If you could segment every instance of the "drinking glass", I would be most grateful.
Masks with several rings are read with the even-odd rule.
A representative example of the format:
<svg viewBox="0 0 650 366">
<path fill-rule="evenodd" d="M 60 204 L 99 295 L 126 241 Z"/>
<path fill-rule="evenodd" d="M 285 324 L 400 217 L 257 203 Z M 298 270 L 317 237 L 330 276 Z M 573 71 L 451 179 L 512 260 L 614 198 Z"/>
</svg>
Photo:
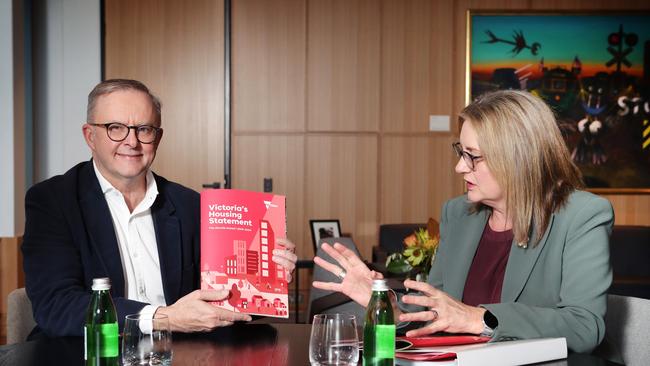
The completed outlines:
<svg viewBox="0 0 650 366">
<path fill-rule="evenodd" d="M 357 365 L 359 358 L 359 346 L 356 320 L 354 315 L 340 314 L 319 314 L 314 316 L 310 339 L 309 354 L 311 366 L 350 365 Z"/>
<path fill-rule="evenodd" d="M 127 315 L 125 320 L 122 347 L 122 361 L 124 366 L 156 365 L 169 366 L 172 362 L 172 338 L 169 326 L 169 321 L 167 315 L 156 314 L 151 319 L 151 316 L 142 316 L 139 314 Z"/>
</svg>

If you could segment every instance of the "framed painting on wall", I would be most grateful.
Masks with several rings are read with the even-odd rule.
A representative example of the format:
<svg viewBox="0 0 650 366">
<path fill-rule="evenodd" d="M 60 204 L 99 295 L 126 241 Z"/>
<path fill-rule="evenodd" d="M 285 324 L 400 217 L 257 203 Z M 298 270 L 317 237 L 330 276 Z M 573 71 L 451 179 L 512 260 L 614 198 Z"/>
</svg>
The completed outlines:
<svg viewBox="0 0 650 366">
<path fill-rule="evenodd" d="M 468 102 L 489 91 L 504 89 L 519 89 L 526 90 L 546 101 L 556 113 L 558 124 L 576 164 L 582 172 L 588 189 L 601 193 L 650 193 L 650 13 L 537 13 L 468 11 L 466 96 Z"/>
</svg>

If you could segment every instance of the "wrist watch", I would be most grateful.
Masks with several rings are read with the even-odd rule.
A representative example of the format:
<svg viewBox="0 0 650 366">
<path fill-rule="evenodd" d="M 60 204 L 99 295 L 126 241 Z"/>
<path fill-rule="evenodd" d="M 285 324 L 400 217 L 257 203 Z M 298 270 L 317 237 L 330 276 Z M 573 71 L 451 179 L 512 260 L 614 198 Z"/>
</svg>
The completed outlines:
<svg viewBox="0 0 650 366">
<path fill-rule="evenodd" d="M 492 337 L 494 333 L 494 329 L 498 326 L 498 321 L 496 317 L 488 310 L 487 309 L 483 315 L 483 330 L 480 334 L 480 336 L 488 337 Z"/>
</svg>

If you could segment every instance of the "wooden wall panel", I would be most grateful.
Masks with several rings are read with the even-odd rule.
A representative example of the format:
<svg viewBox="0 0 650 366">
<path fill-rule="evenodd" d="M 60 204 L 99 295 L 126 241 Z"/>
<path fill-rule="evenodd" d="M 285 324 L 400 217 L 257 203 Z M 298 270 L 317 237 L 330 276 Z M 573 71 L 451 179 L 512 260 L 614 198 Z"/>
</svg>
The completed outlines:
<svg viewBox="0 0 650 366">
<path fill-rule="evenodd" d="M 377 172 L 378 146 L 377 136 L 372 134 L 358 135 L 311 135 L 307 137 L 306 185 L 306 219 L 340 219 L 342 231 L 353 233 L 353 239 L 364 257 L 370 259 L 371 249 L 377 242 L 378 215 L 377 192 L 378 176 Z M 305 233 L 304 240 L 311 243 L 310 234 Z"/>
<path fill-rule="evenodd" d="M 618 10 L 625 9 L 650 9 L 650 6 L 646 0 L 623 0 L 619 1 L 603 0 L 531 0 L 531 9 L 558 10 L 562 9 L 575 10 L 583 10 L 587 11 L 591 10 L 604 9 Z"/>
<path fill-rule="evenodd" d="M 0 339 L 6 340 L 6 326 L 7 304 L 7 297 L 10 292 L 17 288 L 24 287 L 24 274 L 22 262 L 22 254 L 20 250 L 20 246 L 22 242 L 22 237 L 0 238 Z M 3 340 L 0 344 L 4 344 Z"/>
<path fill-rule="evenodd" d="M 377 131 L 379 124 L 380 66 L 380 2 L 375 0 L 313 0 L 308 2 L 308 37 L 307 41 L 308 87 L 307 107 L 309 131 Z"/>
<path fill-rule="evenodd" d="M 381 223 L 413 223 L 426 222 L 429 217 L 439 220 L 442 206 L 445 201 L 459 194 L 456 190 L 454 166 L 457 161 L 451 147 L 454 137 L 449 135 L 430 135 L 428 136 L 383 136 L 381 143 L 381 150 L 380 183 L 381 187 L 380 200 Z"/>
<path fill-rule="evenodd" d="M 603 197 L 609 199 L 614 208 L 615 214 L 615 225 L 641 225 L 650 226 L 650 195 L 603 195 Z"/>
<path fill-rule="evenodd" d="M 282 0 L 278 1 L 256 0 L 242 0 L 233 2 L 232 53 L 233 89 L 233 131 L 243 131 L 305 131 L 306 41 L 306 0 Z"/>
<path fill-rule="evenodd" d="M 381 110 L 382 132 L 427 132 L 429 115 L 450 115 L 452 111 L 452 76 L 451 69 L 453 58 L 453 7 L 451 2 L 422 0 L 412 1 L 386 0 L 382 2 L 382 39 Z"/>
<path fill-rule="evenodd" d="M 300 258 L 309 258 L 313 255 L 311 242 L 303 240 L 307 226 L 304 211 L 304 193 L 305 187 L 303 183 L 304 171 L 304 135 L 284 135 L 258 136 L 237 136 L 233 145 L 233 183 L 235 188 L 259 191 L 263 191 L 263 178 L 268 177 L 273 178 L 273 193 L 287 195 L 287 224 L 288 236 L 297 246 L 297 253 Z"/>
<path fill-rule="evenodd" d="M 105 2 L 105 78 L 133 78 L 143 81 L 162 99 L 164 136 L 153 168 L 157 173 L 199 191 L 202 183 L 223 180 L 223 44 L 223 1 L 199 0 L 188 3 L 181 0 L 147 1 L 111 0 Z"/>
</svg>

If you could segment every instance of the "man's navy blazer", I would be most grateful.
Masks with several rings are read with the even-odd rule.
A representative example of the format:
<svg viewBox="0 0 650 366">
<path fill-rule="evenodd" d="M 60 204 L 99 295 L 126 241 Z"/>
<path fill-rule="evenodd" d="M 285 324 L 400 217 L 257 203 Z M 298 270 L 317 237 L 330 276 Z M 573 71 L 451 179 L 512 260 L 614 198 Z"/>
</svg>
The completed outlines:
<svg viewBox="0 0 650 366">
<path fill-rule="evenodd" d="M 126 299 L 124 273 L 112 218 L 95 173 L 92 160 L 77 165 L 62 175 L 53 177 L 30 188 L 25 197 L 26 225 L 22 248 L 24 263 L 26 290 L 32 303 L 34 316 L 38 326 L 32 333 L 44 332 L 48 336 L 82 335 L 86 311 L 90 300 L 92 280 L 99 277 L 110 277 L 112 285 L 111 290 L 121 330 L 125 315 L 137 313 L 147 304 Z M 157 242 L 165 299 L 169 306 L 181 297 L 198 288 L 200 260 L 200 197 L 198 193 L 154 174 L 159 193 L 151 209 Z"/>
</svg>

